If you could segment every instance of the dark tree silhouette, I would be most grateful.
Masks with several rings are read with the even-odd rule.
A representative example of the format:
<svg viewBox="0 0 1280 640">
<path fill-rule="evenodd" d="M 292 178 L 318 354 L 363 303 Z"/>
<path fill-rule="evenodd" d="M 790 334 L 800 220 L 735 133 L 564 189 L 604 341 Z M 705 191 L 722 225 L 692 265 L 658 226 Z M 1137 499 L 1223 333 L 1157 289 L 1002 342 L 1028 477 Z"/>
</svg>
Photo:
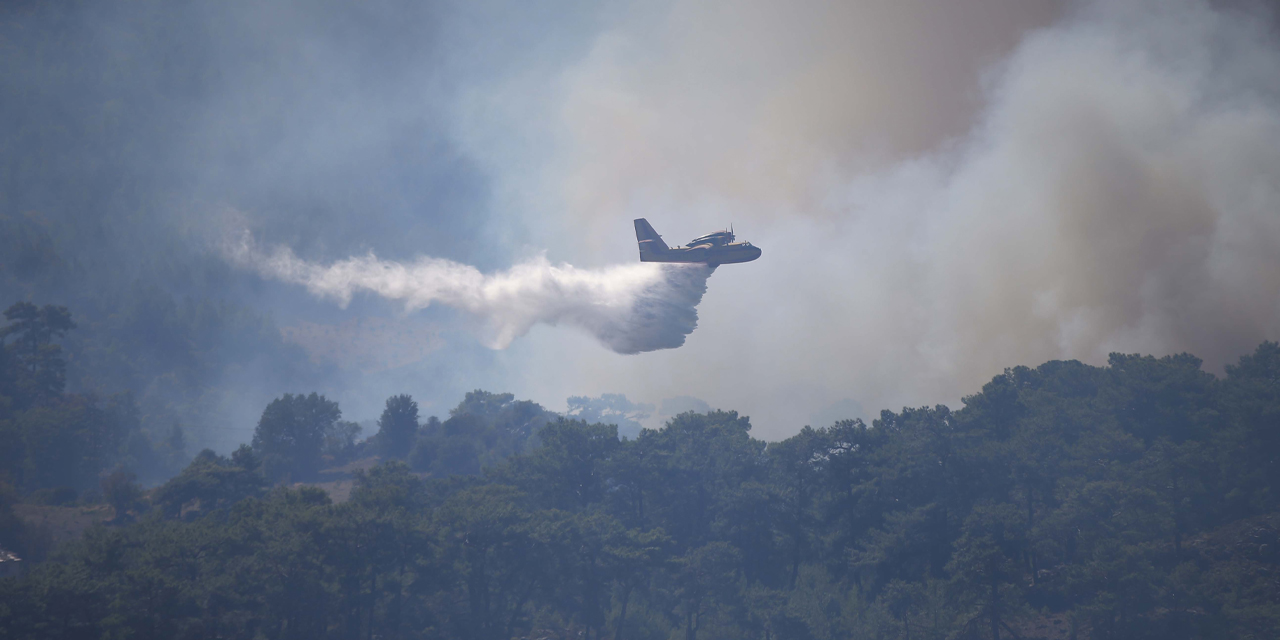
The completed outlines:
<svg viewBox="0 0 1280 640">
<path fill-rule="evenodd" d="M 276 481 L 283 480 L 296 481 L 313 479 L 318 471 L 326 434 L 330 432 L 342 416 L 337 402 L 327 400 L 324 396 L 313 392 L 309 395 L 286 394 L 270 403 L 264 411 L 253 436 L 253 448 L 261 453 L 267 477 Z"/>
<path fill-rule="evenodd" d="M 378 421 L 379 429 L 377 436 L 380 450 L 384 457 L 403 459 L 409 455 L 419 428 L 418 404 L 407 393 L 390 397 L 386 400 L 385 407 Z"/>
<path fill-rule="evenodd" d="M 35 401 L 46 400 L 62 393 L 66 383 L 66 360 L 60 345 L 53 343 L 53 339 L 64 335 L 76 326 L 67 308 L 53 305 L 37 306 L 27 302 L 18 302 L 4 311 L 5 318 L 11 322 L 0 330 L 0 347 L 10 351 L 9 365 L 15 370 L 14 377 L 20 393 Z M 12 344 L 5 345 L 6 339 L 14 337 Z"/>
</svg>

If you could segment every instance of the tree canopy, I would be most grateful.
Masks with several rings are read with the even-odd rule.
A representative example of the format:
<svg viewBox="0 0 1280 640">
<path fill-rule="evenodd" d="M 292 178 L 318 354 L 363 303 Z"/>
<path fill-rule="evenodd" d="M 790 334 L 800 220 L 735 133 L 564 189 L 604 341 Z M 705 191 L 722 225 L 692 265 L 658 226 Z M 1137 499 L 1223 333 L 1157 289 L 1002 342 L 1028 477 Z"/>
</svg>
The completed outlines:
<svg viewBox="0 0 1280 640">
<path fill-rule="evenodd" d="M 418 405 L 407 393 L 388 398 L 383 412 L 378 421 L 379 430 L 377 437 L 383 455 L 390 458 L 405 458 L 409 454 L 419 427 Z"/>
<path fill-rule="evenodd" d="M 342 414 L 337 402 L 327 400 L 324 396 L 313 392 L 309 395 L 286 394 L 267 405 L 255 430 L 251 446 L 262 455 L 267 477 L 273 480 L 286 479 L 296 481 L 314 479 L 319 469 L 326 436 L 334 430 Z"/>
<path fill-rule="evenodd" d="M 6 451 L 5 471 L 18 488 L 0 485 L 0 542 L 9 547 L 21 502 L 64 483 L 86 490 L 98 485 L 116 516 L 20 578 L 0 579 L 0 629 L 10 637 L 477 638 L 936 638 L 1264 638 L 1280 630 L 1280 589 L 1271 577 L 1280 565 L 1280 345 L 1266 342 L 1215 378 L 1192 356 L 1113 355 L 1102 368 L 1071 361 L 1008 369 L 954 409 L 942 405 L 882 412 L 872 423 L 848 419 L 769 444 L 752 437 L 751 421 L 733 411 L 686 412 L 634 438 L 619 438 L 617 427 L 558 416 L 509 394 L 472 391 L 443 419 L 420 419 L 409 395 L 389 397 L 375 438 L 361 444 L 336 403 L 317 393 L 283 395 L 266 406 L 252 442 L 225 457 L 207 450 L 158 488 L 144 493 L 121 462 L 131 428 L 128 398 L 105 401 L 69 394 L 6 403 L 0 427 L 20 435 L 18 452 Z M 376 451 L 385 462 L 355 474 L 349 498 L 308 485 L 323 467 Z M 5 376 L 24 376 L 11 342 Z"/>
</svg>

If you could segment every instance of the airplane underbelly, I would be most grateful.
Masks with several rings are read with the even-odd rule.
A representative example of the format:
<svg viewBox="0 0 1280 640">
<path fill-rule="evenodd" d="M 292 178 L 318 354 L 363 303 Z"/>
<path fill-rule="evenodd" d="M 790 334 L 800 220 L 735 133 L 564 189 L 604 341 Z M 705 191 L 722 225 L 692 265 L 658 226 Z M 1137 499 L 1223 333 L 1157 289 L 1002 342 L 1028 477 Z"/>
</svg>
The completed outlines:
<svg viewBox="0 0 1280 640">
<path fill-rule="evenodd" d="M 710 261 L 720 264 L 727 264 L 748 262 L 754 260 L 760 256 L 760 251 L 757 249 L 743 249 L 725 252 L 719 255 L 712 256 Z"/>
<path fill-rule="evenodd" d="M 724 251 L 716 251 L 699 247 L 683 250 L 677 250 L 656 254 L 641 253 L 642 262 L 698 263 L 718 265 L 747 262 L 754 260 L 760 256 L 760 249 L 748 249 Z"/>
</svg>

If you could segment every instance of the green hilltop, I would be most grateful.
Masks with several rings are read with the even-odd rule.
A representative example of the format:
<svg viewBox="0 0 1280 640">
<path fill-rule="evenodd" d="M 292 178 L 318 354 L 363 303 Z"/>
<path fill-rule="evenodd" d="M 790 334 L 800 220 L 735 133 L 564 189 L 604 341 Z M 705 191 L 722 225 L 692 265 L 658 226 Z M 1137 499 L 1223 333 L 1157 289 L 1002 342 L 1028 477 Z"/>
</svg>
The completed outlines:
<svg viewBox="0 0 1280 640">
<path fill-rule="evenodd" d="M 141 455 L 177 455 L 131 428 L 129 397 L 102 399 L 63 391 L 66 363 L 55 341 L 75 324 L 65 308 L 11 306 L 0 377 L 0 478 L 0 545 L 24 558 L 22 575 L 0 579 L 0 637 L 11 638 L 741 638 L 1264 638 L 1280 633 L 1280 345 L 1266 341 L 1219 377 L 1203 372 L 1197 357 L 1113 354 L 1105 368 L 1064 360 L 1006 370 L 953 410 L 943 406 L 884 411 L 871 424 L 849 419 L 770 443 L 752 438 L 749 419 L 730 410 L 679 414 L 661 428 L 620 440 L 615 426 L 568 420 L 510 395 L 473 391 L 444 419 L 422 419 L 409 395 L 389 397 L 377 433 L 365 440 L 324 395 L 285 395 L 266 406 L 252 442 L 225 457 L 206 450 L 163 484 L 146 491 L 127 467 Z M 54 548 L 30 514 L 79 508 L 78 538 Z M 321 489 L 346 482 L 342 496 Z"/>
</svg>

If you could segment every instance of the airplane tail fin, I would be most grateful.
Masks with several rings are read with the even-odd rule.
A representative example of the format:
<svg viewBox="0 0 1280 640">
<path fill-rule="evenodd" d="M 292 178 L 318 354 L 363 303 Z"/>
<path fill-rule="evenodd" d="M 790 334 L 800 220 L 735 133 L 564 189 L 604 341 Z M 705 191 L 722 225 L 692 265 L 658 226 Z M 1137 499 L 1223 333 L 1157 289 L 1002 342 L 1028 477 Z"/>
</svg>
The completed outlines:
<svg viewBox="0 0 1280 640">
<path fill-rule="evenodd" d="M 640 252 L 641 261 L 648 261 L 669 250 L 669 248 L 649 223 L 643 218 L 633 220 Z"/>
</svg>

